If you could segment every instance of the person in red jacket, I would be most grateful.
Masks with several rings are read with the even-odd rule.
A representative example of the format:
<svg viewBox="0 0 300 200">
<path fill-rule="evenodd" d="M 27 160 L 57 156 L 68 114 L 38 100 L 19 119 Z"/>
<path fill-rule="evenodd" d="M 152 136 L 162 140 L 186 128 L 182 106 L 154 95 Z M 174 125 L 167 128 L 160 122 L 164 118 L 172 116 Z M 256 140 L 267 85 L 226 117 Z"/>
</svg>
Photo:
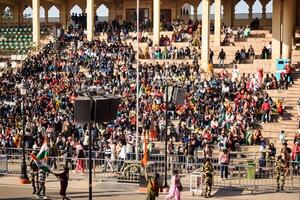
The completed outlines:
<svg viewBox="0 0 300 200">
<path fill-rule="evenodd" d="M 261 107 L 262 113 L 261 123 L 262 122 L 269 122 L 270 120 L 270 109 L 271 109 L 270 105 L 267 100 L 265 100 Z"/>
</svg>

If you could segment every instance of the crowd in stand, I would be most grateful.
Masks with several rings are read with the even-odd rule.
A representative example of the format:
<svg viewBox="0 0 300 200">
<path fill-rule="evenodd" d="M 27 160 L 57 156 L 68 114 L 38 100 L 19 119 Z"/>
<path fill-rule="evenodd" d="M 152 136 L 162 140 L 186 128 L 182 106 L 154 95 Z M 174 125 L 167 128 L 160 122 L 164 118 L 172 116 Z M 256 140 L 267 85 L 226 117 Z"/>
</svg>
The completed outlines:
<svg viewBox="0 0 300 200">
<path fill-rule="evenodd" d="M 250 131 L 257 122 L 271 122 L 276 120 L 277 116 L 283 113 L 282 102 L 271 98 L 263 89 L 276 89 L 281 83 L 276 80 L 273 75 L 264 77 L 261 71 L 256 75 L 252 74 L 240 74 L 236 66 L 230 76 L 225 69 L 219 74 L 210 73 L 207 77 L 201 77 L 201 71 L 197 62 L 176 64 L 167 63 L 159 64 L 138 63 L 140 71 L 139 104 L 140 119 L 136 119 L 136 72 L 134 65 L 135 53 L 132 45 L 123 43 L 118 40 L 110 44 L 99 40 L 87 42 L 83 31 L 74 31 L 72 28 L 60 34 L 59 41 L 61 48 L 70 43 L 71 49 L 67 50 L 63 48 L 57 51 L 51 43 L 46 46 L 43 51 L 25 60 L 22 67 L 14 74 L 5 72 L 0 79 L 0 114 L 1 118 L 0 131 L 0 147 L 20 147 L 22 139 L 22 113 L 25 113 L 25 136 L 26 148 L 40 148 L 45 137 L 49 138 L 50 156 L 57 156 L 62 153 L 67 157 L 72 157 L 77 151 L 77 157 L 83 157 L 82 150 L 87 149 L 89 137 L 92 137 L 93 150 L 98 152 L 96 156 L 113 160 L 133 158 L 135 151 L 135 140 L 138 140 L 139 153 L 143 151 L 143 138 L 148 139 L 148 147 L 150 154 L 154 150 L 152 141 L 167 139 L 171 141 L 167 151 L 172 154 L 195 156 L 198 149 L 203 150 L 206 157 L 211 157 L 212 153 L 211 144 L 218 144 L 220 150 L 239 151 L 242 144 L 246 144 L 249 137 L 253 138 L 255 144 L 263 141 L 261 134 Z M 73 113 L 75 97 L 104 92 L 122 96 L 122 102 L 119 108 L 116 120 L 94 125 L 89 133 L 85 124 L 75 124 Z M 197 55 L 187 47 L 182 50 L 167 46 L 163 52 L 158 48 L 142 55 L 148 58 L 191 58 Z M 184 104 L 178 106 L 171 101 L 168 106 L 167 115 L 165 116 L 166 105 L 164 97 L 166 83 L 171 86 L 181 86 L 187 88 Z M 288 64 L 286 74 L 282 74 L 283 82 L 287 87 L 292 81 L 292 68 Z M 178 123 L 172 122 L 169 137 L 165 139 L 164 134 L 166 130 L 165 117 L 174 120 L 178 120 Z M 18 88 L 20 84 L 28 86 L 26 95 L 22 97 Z M 142 138 L 135 138 L 136 121 L 140 122 L 138 130 Z M 250 46 L 249 56 L 254 56 Z"/>
</svg>

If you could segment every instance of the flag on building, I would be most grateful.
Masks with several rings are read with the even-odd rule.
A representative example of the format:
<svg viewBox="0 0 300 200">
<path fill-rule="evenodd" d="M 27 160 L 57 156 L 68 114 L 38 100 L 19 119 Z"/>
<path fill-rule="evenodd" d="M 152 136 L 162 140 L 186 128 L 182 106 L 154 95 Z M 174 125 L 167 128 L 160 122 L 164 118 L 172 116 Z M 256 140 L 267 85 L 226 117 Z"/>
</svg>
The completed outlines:
<svg viewBox="0 0 300 200">
<path fill-rule="evenodd" d="M 34 154 L 30 154 L 30 155 L 32 159 L 35 163 L 39 169 L 41 169 L 45 172 L 50 173 L 51 171 L 48 166 L 43 163 L 42 162 L 42 161 L 37 158 Z"/>
</svg>

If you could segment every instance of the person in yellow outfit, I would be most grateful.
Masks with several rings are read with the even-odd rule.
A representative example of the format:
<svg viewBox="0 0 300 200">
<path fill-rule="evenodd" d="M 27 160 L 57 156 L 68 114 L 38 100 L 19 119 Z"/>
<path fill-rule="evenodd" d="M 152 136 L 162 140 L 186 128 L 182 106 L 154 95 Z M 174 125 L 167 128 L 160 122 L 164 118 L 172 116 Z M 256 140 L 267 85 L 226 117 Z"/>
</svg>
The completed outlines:
<svg viewBox="0 0 300 200">
<path fill-rule="evenodd" d="M 209 80 L 210 80 L 213 74 L 213 65 L 210 60 L 207 67 L 206 79 Z"/>
</svg>

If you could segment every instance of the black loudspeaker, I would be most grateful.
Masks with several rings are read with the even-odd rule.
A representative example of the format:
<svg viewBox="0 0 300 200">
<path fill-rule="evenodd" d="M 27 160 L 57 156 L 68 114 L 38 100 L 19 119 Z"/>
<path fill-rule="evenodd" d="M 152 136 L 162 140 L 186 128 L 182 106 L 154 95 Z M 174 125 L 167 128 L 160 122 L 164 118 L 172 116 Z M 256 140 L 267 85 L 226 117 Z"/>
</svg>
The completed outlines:
<svg viewBox="0 0 300 200">
<path fill-rule="evenodd" d="M 108 116 L 108 121 L 116 119 L 117 117 L 118 108 L 121 101 L 122 100 L 118 97 L 114 96 L 105 96 L 108 97 L 110 100 L 110 108 Z"/>
<path fill-rule="evenodd" d="M 74 116 L 75 122 L 82 123 L 86 123 L 91 121 L 91 116 L 92 104 L 92 100 L 88 97 L 79 97 L 75 100 L 74 111 Z"/>
<path fill-rule="evenodd" d="M 92 117 L 94 122 L 98 123 L 105 122 L 109 121 L 108 118 L 110 107 L 109 108 L 110 100 L 108 98 L 99 96 L 95 96 L 97 97 L 93 97 L 93 109 Z"/>
<path fill-rule="evenodd" d="M 186 94 L 187 90 L 184 88 L 179 88 L 175 87 L 174 90 L 172 99 L 175 104 L 179 105 L 184 104 Z"/>
<path fill-rule="evenodd" d="M 92 117 L 93 115 L 93 121 L 97 123 L 106 122 L 113 120 L 117 117 L 117 115 L 118 107 L 120 103 L 120 99 L 119 97 L 111 96 L 105 95 L 107 96 L 101 96 L 93 97 L 94 102 L 93 107 L 93 112 Z"/>
</svg>

